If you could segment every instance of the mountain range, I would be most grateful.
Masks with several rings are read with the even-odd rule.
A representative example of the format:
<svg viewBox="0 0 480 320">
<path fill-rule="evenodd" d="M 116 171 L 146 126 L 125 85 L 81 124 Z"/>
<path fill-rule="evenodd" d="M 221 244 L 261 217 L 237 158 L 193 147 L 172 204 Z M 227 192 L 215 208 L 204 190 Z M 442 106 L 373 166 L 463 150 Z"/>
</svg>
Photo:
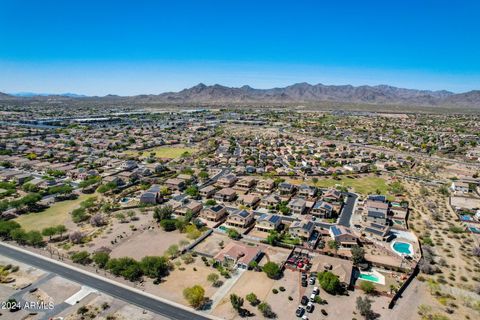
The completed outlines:
<svg viewBox="0 0 480 320">
<path fill-rule="evenodd" d="M 0 93 L 0 100 L 15 100 L 20 99 L 47 100 L 80 100 L 113 101 L 128 103 L 169 103 L 173 104 L 196 103 L 206 104 L 211 103 L 273 103 L 277 104 L 288 103 L 308 103 L 331 102 L 382 105 L 433 106 L 452 107 L 467 107 L 480 108 L 480 90 L 475 90 L 463 93 L 455 93 L 444 90 L 436 91 L 399 88 L 386 85 L 371 86 L 331 85 L 299 83 L 284 87 L 268 89 L 255 89 L 247 85 L 240 87 L 228 87 L 217 84 L 209 86 L 201 83 L 193 87 L 176 92 L 167 92 L 159 94 L 147 94 L 132 96 L 125 96 L 109 95 L 101 97 L 89 97 L 70 93 L 58 95 L 42 95 L 31 93 L 18 96 Z"/>
</svg>

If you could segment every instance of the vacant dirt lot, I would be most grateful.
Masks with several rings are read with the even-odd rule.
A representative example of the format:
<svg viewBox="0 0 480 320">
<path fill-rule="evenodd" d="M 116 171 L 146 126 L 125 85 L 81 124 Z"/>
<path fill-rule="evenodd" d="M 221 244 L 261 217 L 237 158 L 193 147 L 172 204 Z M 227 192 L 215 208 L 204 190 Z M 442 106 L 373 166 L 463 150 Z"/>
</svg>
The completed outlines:
<svg viewBox="0 0 480 320">
<path fill-rule="evenodd" d="M 225 246 L 231 241 L 226 235 L 220 234 L 214 232 L 194 248 L 195 251 L 198 252 L 209 255 L 214 256 L 221 250 L 221 246 L 219 245 L 223 242 L 223 246 Z"/>
<path fill-rule="evenodd" d="M 131 237 L 114 249 L 111 254 L 112 257 L 121 257 L 128 256 L 139 260 L 145 256 L 162 256 L 168 248 L 173 244 L 178 244 L 182 240 L 188 241 L 186 234 L 182 234 L 178 231 L 166 232 L 159 228 L 148 230 L 146 230 Z"/>
<path fill-rule="evenodd" d="M 188 303 L 183 296 L 183 290 L 188 287 L 191 287 L 198 284 L 202 286 L 205 290 L 205 297 L 211 297 L 217 289 L 212 286 L 210 282 L 207 281 L 207 276 L 211 273 L 218 273 L 215 268 L 205 266 L 200 257 L 196 257 L 194 262 L 187 265 L 182 262 L 181 266 L 176 266 L 174 271 L 172 271 L 168 277 L 166 277 L 164 281 L 158 285 L 155 285 L 149 281 L 145 286 L 146 291 L 160 296 L 172 301 L 188 305 Z M 220 277 L 220 280 L 224 281 L 224 277 Z M 182 261 L 181 259 L 177 258 L 176 261 Z"/>
<path fill-rule="evenodd" d="M 275 283 L 275 281 L 270 279 L 262 272 L 247 271 L 242 275 L 238 281 L 233 287 L 225 296 L 212 313 L 212 315 L 218 316 L 225 319 L 233 319 L 237 317 L 239 318 L 232 308 L 229 298 L 230 294 L 234 293 L 244 298 L 248 293 L 254 292 L 260 300 L 264 301 L 270 291 Z M 245 307 L 254 313 L 258 314 L 253 307 L 249 306 L 248 302 L 245 302 Z"/>
</svg>

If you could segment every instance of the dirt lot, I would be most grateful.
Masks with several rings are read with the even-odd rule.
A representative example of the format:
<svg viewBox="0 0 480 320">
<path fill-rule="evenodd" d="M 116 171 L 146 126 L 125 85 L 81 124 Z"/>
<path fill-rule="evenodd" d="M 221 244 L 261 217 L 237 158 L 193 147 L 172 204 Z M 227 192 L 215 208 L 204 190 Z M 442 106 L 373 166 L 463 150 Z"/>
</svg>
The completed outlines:
<svg viewBox="0 0 480 320">
<path fill-rule="evenodd" d="M 162 256 L 171 244 L 178 244 L 182 240 L 188 241 L 186 234 L 183 234 L 178 231 L 166 232 L 159 228 L 154 228 L 156 229 L 145 230 L 129 238 L 125 242 L 114 248 L 111 254 L 112 257 L 121 257 L 128 256 L 139 260 L 145 256 Z"/>
<path fill-rule="evenodd" d="M 246 271 L 228 292 L 222 300 L 212 312 L 211 314 L 226 319 L 233 319 L 238 317 L 232 308 L 229 298 L 230 294 L 234 293 L 240 296 L 245 297 L 249 292 L 254 292 L 261 301 L 265 300 L 276 281 L 270 279 L 262 272 Z M 244 306 L 251 311 L 257 313 L 253 307 L 248 307 L 248 302 L 246 302 Z"/>
<path fill-rule="evenodd" d="M 469 296 L 478 284 L 478 275 L 480 271 L 478 258 L 471 254 L 473 248 L 477 245 L 471 234 L 462 231 L 464 227 L 453 210 L 448 206 L 448 198 L 440 194 L 437 189 L 417 183 L 405 183 L 413 209 L 409 217 L 409 227 L 419 236 L 424 253 L 429 246 L 436 261 L 436 265 L 439 269 L 437 273 L 430 275 L 423 274 L 422 277 L 429 279 L 434 282 L 430 285 L 435 287 L 435 291 L 444 293 L 436 298 L 446 305 L 457 304 L 456 313 L 460 316 L 470 315 L 474 311 L 466 306 L 463 296 Z M 456 289 L 455 300 L 447 297 L 448 291 L 444 287 Z"/>
<path fill-rule="evenodd" d="M 300 273 L 286 270 L 282 279 L 275 281 L 267 278 L 264 273 L 250 271 L 244 274 L 231 290 L 226 294 L 224 299 L 216 307 L 211 314 L 226 319 L 241 319 L 234 311 L 229 300 L 230 293 L 234 293 L 243 297 L 253 291 L 261 301 L 266 301 L 277 315 L 277 320 L 296 319 L 295 314 L 296 307 L 300 304 L 301 295 L 310 295 L 313 285 L 306 288 L 300 287 Z M 393 319 L 397 320 L 412 319 L 418 319 L 417 309 L 420 304 L 435 304 L 423 283 L 414 281 L 399 301 L 397 306 L 392 310 L 388 309 L 389 298 L 381 296 L 371 296 L 373 311 L 378 314 L 379 319 Z M 307 314 L 310 319 L 362 319 L 356 310 L 356 298 L 364 295 L 361 290 L 349 291 L 348 296 L 342 295 L 331 295 L 320 289 L 321 298 L 327 300 L 327 304 L 323 305 L 316 304 L 313 313 Z M 257 309 L 245 301 L 244 307 L 256 314 L 254 320 L 263 318 Z M 280 291 L 276 294 L 272 293 L 273 288 L 279 289 L 282 285 L 285 289 L 284 293 Z M 321 308 L 327 312 L 328 316 L 321 315 Z M 437 302 L 435 311 L 440 310 Z"/>
<path fill-rule="evenodd" d="M 269 233 L 261 231 L 259 231 L 254 228 L 248 234 L 248 236 L 254 237 L 260 239 L 266 239 L 268 237 Z"/>
<path fill-rule="evenodd" d="M 206 267 L 200 257 L 196 257 L 195 262 L 186 265 L 183 261 L 180 266 L 176 266 L 174 271 L 172 271 L 168 277 L 166 277 L 164 281 L 158 285 L 154 285 L 153 283 L 149 282 L 145 284 L 145 289 L 149 292 L 165 298 L 172 301 L 188 305 L 187 301 L 183 298 L 183 289 L 196 285 L 201 285 L 205 290 L 205 297 L 211 297 L 217 289 L 212 286 L 210 282 L 207 281 L 207 276 L 211 273 L 219 273 L 212 267 Z M 224 277 L 220 277 L 220 280 L 224 281 Z M 176 261 L 182 261 L 181 259 L 177 258 Z"/>
<path fill-rule="evenodd" d="M 264 256 L 260 262 L 260 266 L 269 261 L 271 261 L 280 264 L 284 262 L 287 258 L 289 255 L 291 250 L 289 249 L 284 248 L 267 246 L 265 244 L 262 249 L 264 253 Z"/>
<path fill-rule="evenodd" d="M 209 255 L 214 256 L 221 250 L 221 248 L 219 244 L 223 241 L 223 246 L 225 246 L 231 241 L 226 235 L 217 233 L 214 232 L 204 240 L 193 249 L 197 252 Z"/>
<path fill-rule="evenodd" d="M 19 268 L 18 272 L 13 272 L 9 273 L 8 277 L 12 278 L 16 281 L 9 283 L 2 283 L 1 286 L 16 289 L 36 281 L 40 278 L 45 275 L 44 271 L 37 269 L 25 264 L 8 258 L 0 255 L 0 265 L 5 266 L 9 264 L 13 266 L 18 266 Z"/>
</svg>

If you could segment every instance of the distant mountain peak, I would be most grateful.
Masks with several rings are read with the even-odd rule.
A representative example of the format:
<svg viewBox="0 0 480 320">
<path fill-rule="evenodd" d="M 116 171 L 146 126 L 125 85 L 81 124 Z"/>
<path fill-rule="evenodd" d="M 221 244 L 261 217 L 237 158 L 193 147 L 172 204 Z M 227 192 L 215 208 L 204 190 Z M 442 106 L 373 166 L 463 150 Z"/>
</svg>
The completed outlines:
<svg viewBox="0 0 480 320">
<path fill-rule="evenodd" d="M 331 102 L 361 104 L 386 105 L 466 107 L 480 108 L 480 91 L 476 90 L 457 94 L 444 90 L 435 91 L 399 88 L 384 84 L 372 86 L 368 85 L 357 86 L 349 85 L 327 85 L 319 83 L 313 85 L 306 82 L 301 82 L 284 87 L 279 87 L 268 89 L 257 89 L 247 85 L 239 87 L 228 87 L 220 84 L 208 85 L 201 83 L 177 92 L 167 92 L 159 94 L 142 94 L 134 96 L 127 96 L 109 95 L 102 97 L 88 97 L 90 100 L 95 99 L 101 101 L 120 101 L 133 104 L 138 103 L 173 103 L 177 104 L 188 103 L 226 103 L 273 103 L 277 104 L 296 103 L 310 103 Z M 20 93 L 20 97 L 0 93 L 0 98 L 4 100 L 21 99 L 34 99 L 38 100 L 59 99 L 83 99 L 87 97 L 70 93 L 59 95 L 45 95 L 30 93 Z"/>
</svg>

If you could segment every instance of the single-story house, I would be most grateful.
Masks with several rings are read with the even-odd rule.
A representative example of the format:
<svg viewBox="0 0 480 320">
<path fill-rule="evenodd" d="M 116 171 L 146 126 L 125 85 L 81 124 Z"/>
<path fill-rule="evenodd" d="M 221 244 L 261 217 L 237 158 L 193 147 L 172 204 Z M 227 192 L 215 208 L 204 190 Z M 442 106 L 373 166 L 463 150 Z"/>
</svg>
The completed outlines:
<svg viewBox="0 0 480 320">
<path fill-rule="evenodd" d="M 250 263 L 257 260 L 260 256 L 262 252 L 258 247 L 253 247 L 245 245 L 241 243 L 232 241 L 225 246 L 221 251 L 214 256 L 214 260 L 223 265 L 227 265 L 244 269 L 248 269 Z"/>
</svg>

